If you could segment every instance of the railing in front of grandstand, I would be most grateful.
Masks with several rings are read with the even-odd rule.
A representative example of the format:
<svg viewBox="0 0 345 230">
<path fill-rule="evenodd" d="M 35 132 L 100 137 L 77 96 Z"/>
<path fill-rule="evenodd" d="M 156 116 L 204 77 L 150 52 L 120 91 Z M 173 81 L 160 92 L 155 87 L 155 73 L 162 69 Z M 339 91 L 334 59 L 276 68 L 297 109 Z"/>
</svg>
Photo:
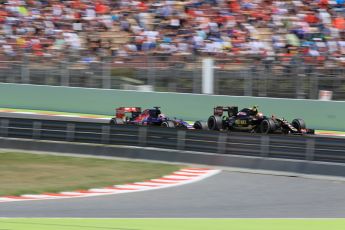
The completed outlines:
<svg viewBox="0 0 345 230">
<path fill-rule="evenodd" d="M 192 93 L 201 93 L 202 84 L 201 80 L 202 70 L 201 59 L 190 55 L 182 56 L 133 56 L 121 59 L 108 58 L 96 62 L 88 61 L 81 62 L 77 59 L 59 60 L 40 58 L 24 58 L 20 61 L 0 61 L 0 82 L 15 83 L 26 83 L 31 84 L 99 88 L 123 89 L 149 91 L 158 91 Z M 306 60 L 302 57 L 288 60 L 278 57 L 264 58 L 237 56 L 224 58 L 215 58 L 214 71 L 214 93 L 220 95 L 257 96 L 287 98 L 295 98 L 318 99 L 320 90 L 332 91 L 333 100 L 345 100 L 345 65 L 334 60 Z"/>
</svg>

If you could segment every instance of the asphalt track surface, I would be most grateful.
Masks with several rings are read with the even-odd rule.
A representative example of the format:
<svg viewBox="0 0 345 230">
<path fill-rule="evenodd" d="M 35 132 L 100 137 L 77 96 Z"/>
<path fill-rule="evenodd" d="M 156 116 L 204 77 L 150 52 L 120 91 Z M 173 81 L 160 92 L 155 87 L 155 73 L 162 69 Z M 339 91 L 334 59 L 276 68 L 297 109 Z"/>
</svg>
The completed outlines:
<svg viewBox="0 0 345 230">
<path fill-rule="evenodd" d="M 156 190 L 85 198 L 78 198 L 34 201 L 24 201 L 4 203 L 0 203 L 0 217 L 104 217 L 133 218 L 166 217 L 170 218 L 185 217 L 200 217 L 219 218 L 236 217 L 240 218 L 247 217 L 299 218 L 326 217 L 345 217 L 345 182 L 295 177 L 278 176 L 224 171 L 219 174 L 198 182 L 186 185 Z"/>
<path fill-rule="evenodd" d="M 137 217 L 141 218 L 152 217 L 263 217 L 307 218 L 312 217 L 345 217 L 345 182 L 294 177 L 265 175 L 223 171 L 222 173 L 199 182 L 181 186 L 163 189 L 132 193 L 83 198 L 12 202 L 8 203 L 0 203 L 0 217 L 115 217 L 124 218 Z M 95 122 L 94 118 L 58 117 L 44 115 L 1 113 L 0 117 L 11 117 L 39 119 L 91 122 Z M 107 124 L 109 120 L 101 119 L 96 121 Z"/>
<path fill-rule="evenodd" d="M 94 123 L 109 124 L 111 118 L 93 118 L 80 116 L 66 115 L 61 114 L 53 115 L 36 114 L 28 112 L 21 112 L 23 113 L 17 112 L 0 112 L 0 117 L 7 118 L 16 118 L 31 119 L 44 120 L 65 121 L 77 122 Z M 334 135 L 330 134 L 332 135 L 321 135 L 323 136 L 334 137 Z M 317 136 L 321 136 L 319 135 L 314 135 Z"/>
</svg>

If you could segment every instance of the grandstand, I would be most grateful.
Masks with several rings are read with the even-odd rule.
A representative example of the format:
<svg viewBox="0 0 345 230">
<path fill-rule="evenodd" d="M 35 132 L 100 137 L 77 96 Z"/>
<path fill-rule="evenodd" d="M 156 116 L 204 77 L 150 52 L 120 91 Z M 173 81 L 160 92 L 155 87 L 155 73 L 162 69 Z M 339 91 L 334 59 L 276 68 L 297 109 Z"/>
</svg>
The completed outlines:
<svg viewBox="0 0 345 230">
<path fill-rule="evenodd" d="M 202 58 L 211 57 L 215 60 L 216 94 L 304 98 L 316 99 L 319 90 L 330 90 L 334 92 L 334 99 L 343 100 L 345 96 L 345 0 L 339 0 L 211 0 L 169 1 L 99 0 L 95 1 L 85 0 L 64 1 L 60 0 L 30 0 L 26 1 L 14 0 L 4 0 L 0 6 L 0 82 L 8 82 L 114 88 L 119 88 L 131 82 L 146 85 L 154 85 L 155 90 L 201 93 L 198 79 L 200 75 Z M 104 83 L 104 78 L 110 78 L 108 83 Z"/>
</svg>

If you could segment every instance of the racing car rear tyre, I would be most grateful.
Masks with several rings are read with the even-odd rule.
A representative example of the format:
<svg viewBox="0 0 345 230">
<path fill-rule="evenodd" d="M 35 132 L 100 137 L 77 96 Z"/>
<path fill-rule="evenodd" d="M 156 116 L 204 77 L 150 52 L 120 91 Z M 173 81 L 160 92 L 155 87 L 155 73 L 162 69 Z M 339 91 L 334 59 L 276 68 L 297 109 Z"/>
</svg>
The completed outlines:
<svg viewBox="0 0 345 230">
<path fill-rule="evenodd" d="M 266 134 L 274 132 L 276 129 L 276 125 L 273 119 L 268 118 L 268 119 L 263 120 L 260 125 L 260 132 Z"/>
<path fill-rule="evenodd" d="M 302 119 L 294 119 L 292 122 L 292 126 L 298 130 L 300 131 L 302 129 L 306 129 L 306 125 L 304 120 Z"/>
<path fill-rule="evenodd" d="M 162 123 L 161 126 L 164 127 L 171 128 L 175 128 L 175 125 L 173 121 L 166 121 Z"/>
<path fill-rule="evenodd" d="M 124 121 L 122 119 L 118 118 L 113 118 L 110 120 L 110 124 L 113 125 L 119 125 L 120 123 L 120 125 L 124 124 Z"/>
<path fill-rule="evenodd" d="M 221 117 L 219 116 L 211 115 L 213 116 L 210 116 L 207 122 L 208 128 L 211 130 L 220 130 L 224 127 L 221 126 L 223 126 L 223 122 Z"/>
<path fill-rule="evenodd" d="M 202 121 L 196 121 L 193 126 L 195 129 L 203 130 L 207 130 L 209 129 L 207 123 L 208 122 Z"/>
</svg>

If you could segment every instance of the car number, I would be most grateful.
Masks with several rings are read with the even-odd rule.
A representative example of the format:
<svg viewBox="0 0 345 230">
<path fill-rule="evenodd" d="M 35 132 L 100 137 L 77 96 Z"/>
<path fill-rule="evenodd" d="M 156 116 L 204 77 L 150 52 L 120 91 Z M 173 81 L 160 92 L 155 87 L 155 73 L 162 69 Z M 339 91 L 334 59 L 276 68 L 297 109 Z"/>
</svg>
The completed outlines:
<svg viewBox="0 0 345 230">
<path fill-rule="evenodd" d="M 246 125 L 247 123 L 247 121 L 245 120 L 237 120 L 234 122 L 238 125 Z"/>
</svg>

